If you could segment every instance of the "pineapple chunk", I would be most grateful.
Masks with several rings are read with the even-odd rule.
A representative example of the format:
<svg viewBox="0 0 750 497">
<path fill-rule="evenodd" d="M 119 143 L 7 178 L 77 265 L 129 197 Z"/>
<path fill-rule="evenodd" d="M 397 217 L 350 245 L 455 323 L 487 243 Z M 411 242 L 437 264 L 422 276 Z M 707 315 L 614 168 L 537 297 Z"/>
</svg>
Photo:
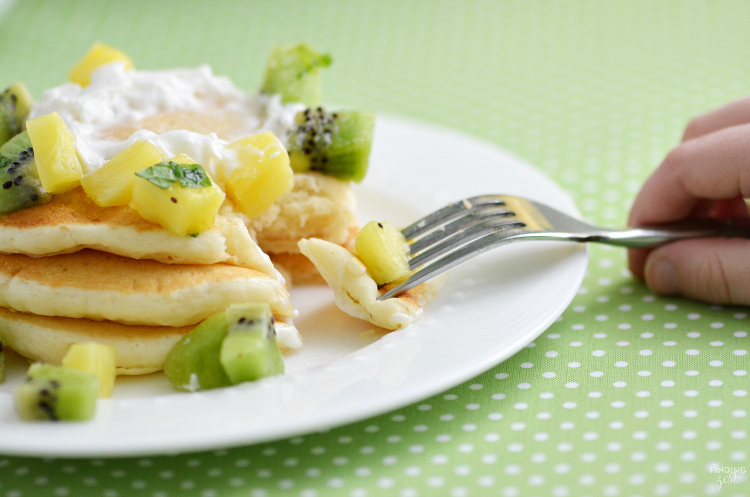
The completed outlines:
<svg viewBox="0 0 750 497">
<path fill-rule="evenodd" d="M 90 373 L 98 377 L 99 381 L 99 389 L 98 396 L 102 398 L 110 397 L 113 389 L 116 375 L 116 363 L 115 359 L 116 355 L 115 348 L 111 346 L 94 342 L 72 344 L 62 361 L 62 366 Z"/>
<path fill-rule="evenodd" d="M 290 166 L 289 157 L 281 142 L 270 131 L 244 138 L 231 144 L 229 148 L 235 151 L 241 165 L 233 171 L 227 180 L 225 186 L 228 196 L 240 209 L 248 217 L 253 218 L 261 214 L 282 195 L 290 191 L 293 186 L 292 171 Z"/>
<path fill-rule="evenodd" d="M 81 180 L 81 185 L 88 196 L 98 205 L 102 207 L 128 205 L 132 198 L 133 182 L 137 172 L 160 162 L 165 159 L 155 146 L 148 142 L 139 141 L 118 153 L 98 170 L 84 176 Z"/>
<path fill-rule="evenodd" d="M 103 65 L 115 62 L 124 62 L 126 70 L 131 70 L 134 66 L 128 55 L 118 49 L 102 43 L 96 42 L 88 52 L 78 62 L 69 73 L 69 80 L 84 87 L 89 85 L 91 76 L 94 70 Z"/>
<path fill-rule="evenodd" d="M 173 161 L 162 162 L 136 173 L 134 182 L 130 207 L 136 210 L 143 218 L 160 225 L 175 235 L 181 236 L 190 235 L 195 236 L 213 225 L 220 206 L 226 195 L 215 185 L 202 167 L 186 157 L 182 162 L 191 162 L 183 165 Z M 181 160 L 180 156 L 174 158 Z"/>
<path fill-rule="evenodd" d="M 82 175 L 82 167 L 77 156 L 72 137 L 64 121 L 56 111 L 30 120 L 26 121 L 26 127 L 34 152 L 38 175 L 44 190 L 51 194 L 62 193 L 75 188 L 80 182 Z"/>
<path fill-rule="evenodd" d="M 365 265 L 368 271 L 378 286 L 406 278 L 410 275 L 408 245 L 403 235 L 391 223 L 371 221 L 361 229 L 355 240 L 355 249 L 358 257 Z"/>
</svg>

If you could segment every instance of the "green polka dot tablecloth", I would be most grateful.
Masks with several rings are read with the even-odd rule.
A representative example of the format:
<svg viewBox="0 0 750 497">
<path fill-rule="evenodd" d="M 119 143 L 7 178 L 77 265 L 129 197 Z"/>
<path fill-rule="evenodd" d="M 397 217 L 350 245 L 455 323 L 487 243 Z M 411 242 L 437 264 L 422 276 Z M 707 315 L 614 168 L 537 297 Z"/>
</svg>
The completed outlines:
<svg viewBox="0 0 750 497">
<path fill-rule="evenodd" d="M 339 103 L 454 128 L 497 145 L 532 163 L 567 191 L 587 220 L 604 225 L 621 226 L 640 184 L 676 142 L 689 118 L 750 92 L 750 3 L 742 1 L 413 1 L 148 1 L 24 1 L 3 4 L 0 49 L 3 85 L 23 79 L 35 96 L 66 79 L 68 69 L 96 39 L 126 50 L 142 69 L 208 64 L 246 89 L 257 88 L 270 45 L 304 40 L 335 57 L 334 66 L 325 74 L 325 92 Z M 32 458 L 0 455 L 0 497 L 73 496 L 125 497 L 326 496 L 729 496 L 750 496 L 748 477 L 748 309 L 719 307 L 654 295 L 627 273 L 623 250 L 592 246 L 589 269 L 578 295 L 556 323 L 520 353 L 466 383 L 401 409 L 325 432 L 255 445 L 179 455 L 105 459 Z"/>
</svg>

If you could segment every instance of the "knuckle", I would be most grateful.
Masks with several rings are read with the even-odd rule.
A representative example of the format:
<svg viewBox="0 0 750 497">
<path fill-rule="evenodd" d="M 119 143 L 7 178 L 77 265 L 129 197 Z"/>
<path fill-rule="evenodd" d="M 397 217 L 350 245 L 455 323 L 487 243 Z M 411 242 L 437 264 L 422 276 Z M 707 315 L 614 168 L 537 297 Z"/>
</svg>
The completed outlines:
<svg viewBox="0 0 750 497">
<path fill-rule="evenodd" d="M 662 166 L 664 168 L 668 171 L 674 173 L 684 168 L 685 164 L 688 162 L 690 153 L 687 146 L 681 144 L 671 150 L 664 159 Z"/>
<path fill-rule="evenodd" d="M 705 120 L 703 116 L 699 116 L 690 120 L 687 125 L 683 134 L 683 140 L 687 140 L 705 134 Z"/>
<path fill-rule="evenodd" d="M 730 279 L 727 269 L 723 263 L 719 254 L 711 252 L 702 257 L 697 265 L 696 278 L 693 280 L 694 292 L 704 299 L 712 303 L 730 303 L 732 299 Z"/>
</svg>

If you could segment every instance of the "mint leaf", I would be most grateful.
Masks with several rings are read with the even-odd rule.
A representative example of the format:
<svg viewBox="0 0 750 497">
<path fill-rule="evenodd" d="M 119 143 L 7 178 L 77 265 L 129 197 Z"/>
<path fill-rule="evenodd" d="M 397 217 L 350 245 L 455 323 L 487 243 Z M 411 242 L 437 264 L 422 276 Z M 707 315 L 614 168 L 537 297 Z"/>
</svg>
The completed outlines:
<svg viewBox="0 0 750 497">
<path fill-rule="evenodd" d="M 171 161 L 166 161 L 154 165 L 138 172 L 136 175 L 149 181 L 160 188 L 167 189 L 177 182 L 183 187 L 199 188 L 211 186 L 211 181 L 204 169 L 198 164 L 185 165 L 176 163 Z"/>
</svg>

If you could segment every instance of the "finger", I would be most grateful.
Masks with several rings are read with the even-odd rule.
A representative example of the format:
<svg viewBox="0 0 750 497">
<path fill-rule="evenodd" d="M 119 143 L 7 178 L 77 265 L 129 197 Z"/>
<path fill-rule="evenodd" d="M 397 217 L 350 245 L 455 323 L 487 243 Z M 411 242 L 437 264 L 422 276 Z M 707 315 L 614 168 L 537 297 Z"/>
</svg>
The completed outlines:
<svg viewBox="0 0 750 497">
<path fill-rule="evenodd" d="M 733 126 L 750 123 L 750 96 L 742 99 L 732 102 L 718 109 L 696 118 L 691 121 L 686 128 L 682 140 L 684 141 L 708 134 L 721 129 Z"/>
<path fill-rule="evenodd" d="M 687 218 L 703 199 L 712 200 L 724 200 L 750 196 L 750 124 L 726 128 L 683 143 L 673 150 L 645 183 L 636 198 L 630 213 L 629 223 L 632 227 L 673 221 Z"/>
<path fill-rule="evenodd" d="M 666 295 L 679 295 L 716 304 L 741 305 L 750 305 L 750 240 L 740 239 L 694 239 L 664 245 L 651 251 L 645 264 L 644 274 L 646 283 L 652 291 Z"/>
</svg>

